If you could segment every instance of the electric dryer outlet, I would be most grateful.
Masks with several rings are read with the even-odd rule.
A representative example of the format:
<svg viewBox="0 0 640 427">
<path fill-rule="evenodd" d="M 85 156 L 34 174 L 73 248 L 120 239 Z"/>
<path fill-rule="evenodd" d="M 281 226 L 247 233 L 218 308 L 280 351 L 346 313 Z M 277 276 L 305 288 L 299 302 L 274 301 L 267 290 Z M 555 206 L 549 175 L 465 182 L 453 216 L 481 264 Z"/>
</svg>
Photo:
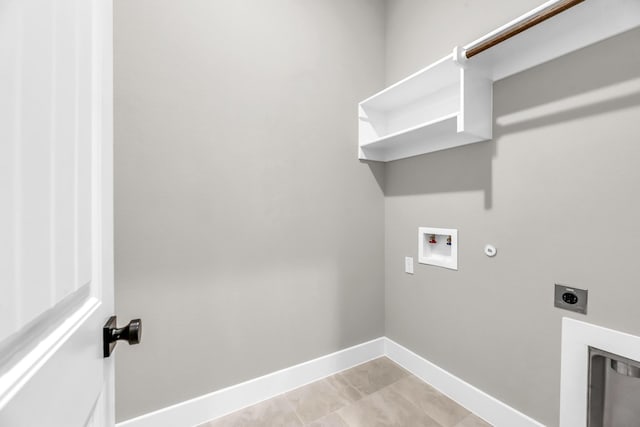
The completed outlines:
<svg viewBox="0 0 640 427">
<path fill-rule="evenodd" d="M 554 306 L 563 309 L 576 312 L 583 314 L 587 313 L 588 290 L 568 286 L 560 284 L 555 284 L 554 301 Z"/>
</svg>

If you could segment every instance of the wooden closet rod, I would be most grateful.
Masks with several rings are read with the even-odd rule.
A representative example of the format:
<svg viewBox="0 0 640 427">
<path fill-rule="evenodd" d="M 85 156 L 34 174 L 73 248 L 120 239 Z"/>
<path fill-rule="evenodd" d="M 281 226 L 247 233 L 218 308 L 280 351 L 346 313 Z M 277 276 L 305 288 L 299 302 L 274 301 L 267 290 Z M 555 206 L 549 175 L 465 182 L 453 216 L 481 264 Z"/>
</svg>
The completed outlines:
<svg viewBox="0 0 640 427">
<path fill-rule="evenodd" d="M 508 39 L 546 20 L 584 1 L 585 0 L 563 0 L 547 8 L 515 25 L 472 47 L 465 51 L 466 58 L 470 58 Z"/>
</svg>

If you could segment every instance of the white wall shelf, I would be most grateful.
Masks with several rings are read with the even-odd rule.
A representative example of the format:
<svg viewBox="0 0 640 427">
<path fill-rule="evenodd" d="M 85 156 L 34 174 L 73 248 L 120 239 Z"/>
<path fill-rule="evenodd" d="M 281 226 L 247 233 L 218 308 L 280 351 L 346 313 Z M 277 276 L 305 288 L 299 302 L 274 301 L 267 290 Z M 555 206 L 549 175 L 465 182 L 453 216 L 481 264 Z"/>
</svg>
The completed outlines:
<svg viewBox="0 0 640 427">
<path fill-rule="evenodd" d="M 455 48 L 453 53 L 359 103 L 359 158 L 365 160 L 390 161 L 471 143 L 492 139 L 492 86 L 493 82 L 631 29 L 640 26 L 640 0 L 587 0 L 467 60 L 464 51 L 528 19 L 560 1 L 552 0 L 461 48 Z"/>
<path fill-rule="evenodd" d="M 491 139 L 492 81 L 471 69 L 466 69 L 458 64 L 452 54 L 363 101 L 359 105 L 360 159 L 389 161 L 484 140 Z"/>
<path fill-rule="evenodd" d="M 489 77 L 494 81 L 507 77 L 634 28 L 640 26 L 640 0 L 586 0 L 585 1 L 481 53 L 467 61 L 467 66 L 484 69 Z M 547 2 L 499 28 L 464 46 L 463 50 L 476 46 L 495 35 L 525 20 L 558 2 L 557 0 Z"/>
</svg>

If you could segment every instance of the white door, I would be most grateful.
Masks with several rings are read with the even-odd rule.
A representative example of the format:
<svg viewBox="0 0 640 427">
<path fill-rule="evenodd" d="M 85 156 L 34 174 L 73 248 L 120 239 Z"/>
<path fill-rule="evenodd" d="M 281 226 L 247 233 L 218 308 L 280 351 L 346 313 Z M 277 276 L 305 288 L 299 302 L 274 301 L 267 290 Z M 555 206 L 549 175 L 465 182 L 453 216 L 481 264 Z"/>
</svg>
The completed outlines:
<svg viewBox="0 0 640 427">
<path fill-rule="evenodd" d="M 102 327 L 113 311 L 112 194 L 112 0 L 0 0 L 0 427 L 40 427 L 113 426 L 113 358 L 102 358 Z"/>
</svg>

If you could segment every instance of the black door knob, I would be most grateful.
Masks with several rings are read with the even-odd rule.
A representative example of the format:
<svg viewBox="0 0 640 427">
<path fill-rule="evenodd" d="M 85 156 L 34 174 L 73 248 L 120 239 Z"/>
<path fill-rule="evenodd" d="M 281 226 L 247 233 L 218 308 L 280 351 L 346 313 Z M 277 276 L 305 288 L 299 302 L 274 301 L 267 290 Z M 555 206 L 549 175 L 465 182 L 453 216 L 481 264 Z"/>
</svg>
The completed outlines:
<svg viewBox="0 0 640 427">
<path fill-rule="evenodd" d="M 125 340 L 131 345 L 140 344 L 142 333 L 142 324 L 141 319 L 135 319 L 130 321 L 129 324 L 121 328 L 117 328 L 117 320 L 116 316 L 112 316 L 103 327 L 103 357 L 109 357 L 119 340 Z"/>
</svg>

